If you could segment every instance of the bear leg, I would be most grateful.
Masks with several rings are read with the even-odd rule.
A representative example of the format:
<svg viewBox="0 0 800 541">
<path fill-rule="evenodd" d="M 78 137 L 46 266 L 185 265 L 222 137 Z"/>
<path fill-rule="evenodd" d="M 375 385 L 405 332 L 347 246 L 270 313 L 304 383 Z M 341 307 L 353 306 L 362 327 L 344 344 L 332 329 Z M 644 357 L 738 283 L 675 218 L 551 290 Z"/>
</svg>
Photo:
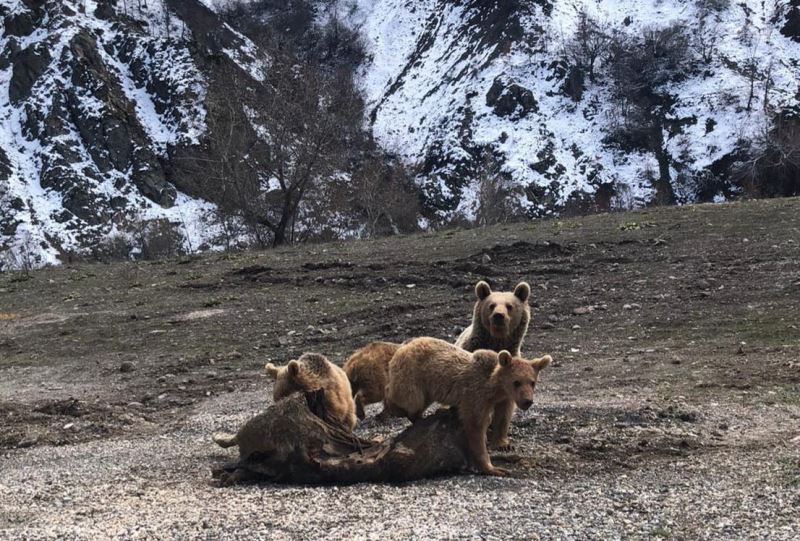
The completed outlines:
<svg viewBox="0 0 800 541">
<path fill-rule="evenodd" d="M 513 448 L 509 441 L 508 434 L 511 422 L 515 409 L 514 401 L 508 400 L 499 403 L 495 405 L 491 424 L 489 431 L 489 446 L 503 452 L 510 452 Z"/>
</svg>

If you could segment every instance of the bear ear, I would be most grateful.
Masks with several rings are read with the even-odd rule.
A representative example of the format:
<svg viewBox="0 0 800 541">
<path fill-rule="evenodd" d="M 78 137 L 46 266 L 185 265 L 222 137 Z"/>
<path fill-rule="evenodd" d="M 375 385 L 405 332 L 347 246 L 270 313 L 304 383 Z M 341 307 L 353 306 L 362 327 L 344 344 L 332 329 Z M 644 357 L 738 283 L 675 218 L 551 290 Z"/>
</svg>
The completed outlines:
<svg viewBox="0 0 800 541">
<path fill-rule="evenodd" d="M 514 295 L 522 301 L 525 302 L 529 298 L 531 290 L 529 284 L 526 282 L 520 282 L 515 288 Z"/>
<path fill-rule="evenodd" d="M 513 358 L 510 352 L 506 350 L 501 350 L 498 355 L 498 359 L 501 367 L 505 367 L 510 365 Z"/>
<path fill-rule="evenodd" d="M 275 365 L 271 363 L 267 363 L 264 367 L 265 371 L 269 377 L 273 379 L 277 379 L 279 373 L 279 369 Z"/>
<path fill-rule="evenodd" d="M 300 372 L 300 365 L 297 360 L 291 360 L 287 365 L 287 369 L 290 377 L 294 378 L 298 376 Z"/>
<path fill-rule="evenodd" d="M 539 371 L 549 366 L 552 361 L 552 356 L 548 355 L 543 356 L 543 357 L 530 361 L 532 367 L 538 371 Z"/>
<path fill-rule="evenodd" d="M 492 292 L 490 287 L 488 283 L 484 281 L 479 281 L 475 287 L 475 291 L 476 295 L 479 300 L 483 300 L 489 296 Z"/>
</svg>

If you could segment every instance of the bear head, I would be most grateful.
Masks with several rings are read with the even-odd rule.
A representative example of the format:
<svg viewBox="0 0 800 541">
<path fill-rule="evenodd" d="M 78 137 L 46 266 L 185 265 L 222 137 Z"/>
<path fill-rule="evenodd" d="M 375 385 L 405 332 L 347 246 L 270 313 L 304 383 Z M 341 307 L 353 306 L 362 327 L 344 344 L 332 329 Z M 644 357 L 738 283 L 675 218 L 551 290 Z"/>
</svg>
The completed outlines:
<svg viewBox="0 0 800 541">
<path fill-rule="evenodd" d="M 519 282 L 513 292 L 493 292 L 487 282 L 481 281 L 476 284 L 475 290 L 477 298 L 475 310 L 481 324 L 494 339 L 507 339 L 523 322 L 527 323 L 530 316 L 530 310 L 528 300 L 531 291 L 529 285 L 525 282 Z"/>
<path fill-rule="evenodd" d="M 499 368 L 497 375 L 506 395 L 511 397 L 517 406 L 525 411 L 533 404 L 533 396 L 539 373 L 543 369 L 551 363 L 552 359 L 549 354 L 539 358 L 528 360 L 518 357 L 514 358 L 508 350 L 503 350 L 498 355 Z"/>
<path fill-rule="evenodd" d="M 305 390 L 299 378 L 302 367 L 297 360 L 291 360 L 285 367 L 278 367 L 271 363 L 265 364 L 265 370 L 268 376 L 275 381 L 273 396 L 274 401 L 278 401 L 296 392 Z"/>
</svg>

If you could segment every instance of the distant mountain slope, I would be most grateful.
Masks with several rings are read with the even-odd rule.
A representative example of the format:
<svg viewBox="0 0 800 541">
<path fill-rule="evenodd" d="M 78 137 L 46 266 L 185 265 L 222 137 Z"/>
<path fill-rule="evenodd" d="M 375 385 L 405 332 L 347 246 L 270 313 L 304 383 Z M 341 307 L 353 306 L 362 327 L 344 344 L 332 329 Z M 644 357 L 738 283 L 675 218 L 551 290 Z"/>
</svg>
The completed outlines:
<svg viewBox="0 0 800 541">
<path fill-rule="evenodd" d="M 607 144 L 621 118 L 622 106 L 613 96 L 612 79 L 601 58 L 597 62 L 595 83 L 582 76 L 582 94 L 576 99 L 563 90 L 574 62 L 568 51 L 583 10 L 606 36 L 642 36 L 645 30 L 677 23 L 689 36 L 690 71 L 663 90 L 675 98 L 666 117 L 673 128 L 665 142 L 678 201 L 694 200 L 698 179 L 705 178 L 714 164 L 736 152 L 738 140 L 752 137 L 769 125 L 774 112 L 798 107 L 800 60 L 797 2 L 673 0 L 624 1 L 620 0 L 458 0 L 362 0 L 351 20 L 363 30 L 373 58 L 363 69 L 363 85 L 371 110 L 371 123 L 377 140 L 423 167 L 419 176 L 426 198 L 441 218 L 474 217 L 479 206 L 481 168 L 487 155 L 506 176 L 511 191 L 516 190 L 521 207 L 530 215 L 544 214 L 593 197 L 609 185 L 616 205 L 651 201 L 655 191 L 649 178 L 659 166 L 653 153 Z M 752 78 L 755 97 L 747 108 Z"/>
<path fill-rule="evenodd" d="M 27 253 L 35 266 L 97 252 L 100 244 L 135 229 L 143 221 L 163 219 L 178 227 L 186 249 L 195 250 L 231 243 L 250 219 L 249 241 L 267 244 L 276 222 L 295 238 L 337 238 L 366 234 L 368 221 L 396 231 L 398 219 L 386 216 L 387 204 L 405 208 L 403 221 L 411 227 L 457 222 L 492 223 L 499 220 L 670 201 L 721 200 L 738 193 L 730 178 L 732 165 L 749 156 L 778 116 L 800 115 L 800 0 L 291 0 L 0 0 L 0 271 L 13 265 L 6 260 Z M 342 71 L 341 97 L 351 90 L 354 71 L 363 97 L 350 97 L 352 124 L 358 126 L 364 100 L 364 135 L 328 113 L 315 128 L 280 91 L 322 111 L 332 101 L 307 89 L 304 76 L 324 90 Z M 284 166 L 295 167 L 298 154 L 316 162 L 316 145 L 296 153 L 298 139 L 321 126 L 333 126 L 318 138 L 336 159 L 305 175 L 323 181 L 295 191 L 306 197 L 301 205 L 285 204 Z M 262 48 L 275 35 L 301 49 L 308 32 L 333 21 L 360 32 L 360 41 L 341 34 L 336 23 L 317 33 L 309 51 L 315 63 L 301 69 Z M 283 140 L 270 131 L 283 122 Z M 409 170 L 420 193 L 408 188 Z M 234 212 L 254 201 L 261 206 Z M 404 184 L 395 193 L 386 183 Z"/>
<path fill-rule="evenodd" d="M 35 252 L 38 263 L 54 263 L 59 254 L 84 250 L 113 233 L 118 224 L 133 217 L 148 219 L 163 217 L 183 224 L 185 236 L 196 247 L 207 240 L 209 230 L 201 221 L 212 205 L 180 191 L 193 185 L 170 161 L 180 148 L 198 147 L 209 129 L 205 104 L 220 64 L 234 64 L 243 77 L 264 79 L 264 68 L 255 57 L 250 41 L 224 25 L 213 12 L 197 1 L 108 2 L 85 0 L 3 0 L 0 9 L 5 24 L 0 44 L 0 198 L 2 242 L 6 250 L 24 243 Z"/>
</svg>

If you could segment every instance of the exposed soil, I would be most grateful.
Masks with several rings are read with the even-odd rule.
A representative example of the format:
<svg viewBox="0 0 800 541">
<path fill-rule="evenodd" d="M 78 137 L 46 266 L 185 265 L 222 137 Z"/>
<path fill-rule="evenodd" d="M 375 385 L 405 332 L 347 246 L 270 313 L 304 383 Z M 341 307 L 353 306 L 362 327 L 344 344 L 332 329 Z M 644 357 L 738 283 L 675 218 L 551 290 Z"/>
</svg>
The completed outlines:
<svg viewBox="0 0 800 541">
<path fill-rule="evenodd" d="M 0 494 L 0 534 L 4 538 L 24 537 L 303 538 L 324 536 L 400 538 L 609 538 L 622 537 L 791 539 L 800 529 L 800 199 L 785 199 L 722 205 L 704 205 L 426 234 L 365 242 L 336 243 L 254 253 L 203 256 L 156 263 L 68 266 L 31 273 L 0 275 Z M 210 470 L 230 456 L 210 443 L 212 430 L 231 430 L 267 405 L 271 391 L 261 369 L 266 361 L 283 362 L 305 351 L 318 351 L 338 362 L 369 340 L 400 341 L 425 334 L 453 340 L 470 321 L 474 283 L 481 278 L 504 290 L 524 279 L 532 283 L 533 320 L 523 350 L 531 356 L 550 353 L 556 362 L 542 374 L 534 409 L 516 415 L 511 435 L 516 451 L 493 459 L 515 473 L 511 480 L 461 476 L 396 487 L 375 486 L 296 488 L 259 486 L 225 489 L 209 486 Z M 401 428 L 403 422 L 383 426 L 368 418 L 357 431 L 370 437 Z M 499 513 L 521 512 L 514 520 Z"/>
</svg>

